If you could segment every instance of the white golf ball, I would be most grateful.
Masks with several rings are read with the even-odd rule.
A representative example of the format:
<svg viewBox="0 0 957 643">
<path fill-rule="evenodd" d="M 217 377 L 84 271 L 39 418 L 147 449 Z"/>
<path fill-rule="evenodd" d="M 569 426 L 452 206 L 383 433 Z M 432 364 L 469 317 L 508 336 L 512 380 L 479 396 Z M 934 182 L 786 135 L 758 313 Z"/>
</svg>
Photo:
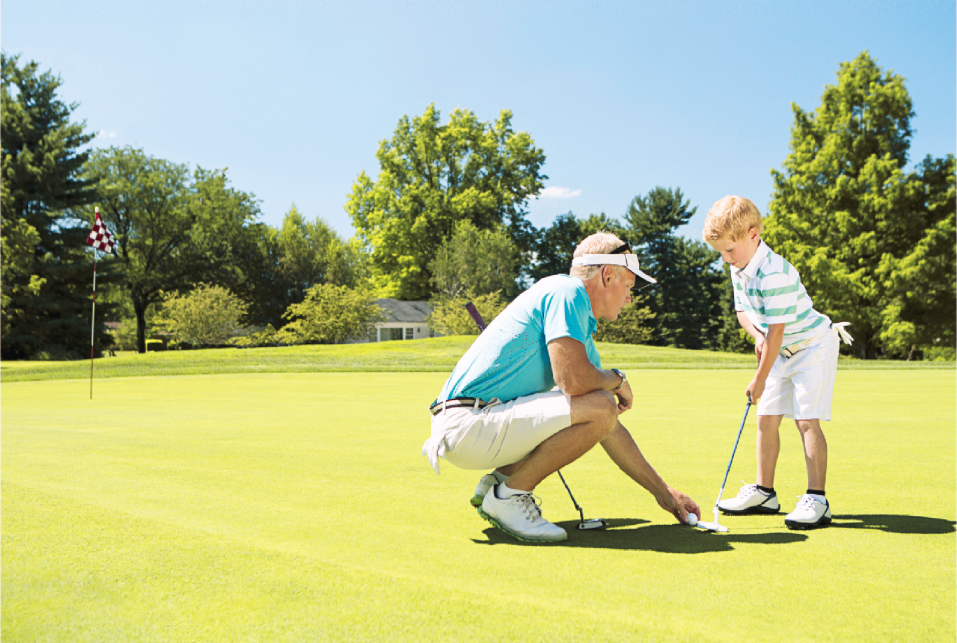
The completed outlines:
<svg viewBox="0 0 957 643">
<path fill-rule="evenodd" d="M 697 516 L 693 513 L 689 513 L 688 516 L 687 524 L 691 526 L 696 526 L 696 525 L 698 521 Z"/>
</svg>

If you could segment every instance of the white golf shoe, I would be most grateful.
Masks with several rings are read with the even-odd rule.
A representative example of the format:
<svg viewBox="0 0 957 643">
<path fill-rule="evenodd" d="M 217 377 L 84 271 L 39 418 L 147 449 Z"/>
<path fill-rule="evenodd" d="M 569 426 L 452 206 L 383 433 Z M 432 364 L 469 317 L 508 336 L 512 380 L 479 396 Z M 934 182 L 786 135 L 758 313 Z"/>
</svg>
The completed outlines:
<svg viewBox="0 0 957 643">
<path fill-rule="evenodd" d="M 553 542 L 566 540 L 567 536 L 565 530 L 547 521 L 542 517 L 537 499 L 531 494 L 516 494 L 505 500 L 497 498 L 494 487 L 485 496 L 479 511 L 481 516 L 506 533 L 519 540 L 530 542 Z"/>
<path fill-rule="evenodd" d="M 790 529 L 799 529 L 803 530 L 823 527 L 831 523 L 832 519 L 829 502 L 825 499 L 823 503 L 815 497 L 807 494 L 800 496 L 796 508 L 785 517 L 785 525 Z"/>
<path fill-rule="evenodd" d="M 507 476 L 502 474 L 497 471 L 492 471 L 491 473 L 483 475 L 475 490 L 474 494 L 470 501 L 471 505 L 477 508 L 481 506 L 486 495 L 492 487 L 507 480 Z"/>
<path fill-rule="evenodd" d="M 766 494 L 759 489 L 756 484 L 745 484 L 739 491 L 738 495 L 734 498 L 723 500 L 718 504 L 718 508 L 724 513 L 730 515 L 763 514 L 775 514 L 780 512 L 780 505 L 776 493 Z"/>
</svg>

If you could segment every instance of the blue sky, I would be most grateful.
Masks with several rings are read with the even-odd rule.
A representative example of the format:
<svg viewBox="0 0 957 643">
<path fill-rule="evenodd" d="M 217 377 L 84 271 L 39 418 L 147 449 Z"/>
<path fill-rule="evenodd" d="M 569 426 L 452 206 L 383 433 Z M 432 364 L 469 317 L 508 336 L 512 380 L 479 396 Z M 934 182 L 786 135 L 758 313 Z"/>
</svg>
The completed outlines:
<svg viewBox="0 0 957 643">
<path fill-rule="evenodd" d="M 135 146 L 156 157 L 206 168 L 226 168 L 233 185 L 260 198 L 264 222 L 278 227 L 293 201 L 307 218 L 323 217 L 347 239 L 354 231 L 343 206 L 360 170 L 375 175 L 378 142 L 391 136 L 401 115 L 420 115 L 431 102 L 446 116 L 456 107 L 470 109 L 483 121 L 495 120 L 502 109 L 512 110 L 514 129 L 528 132 L 545 154 L 546 193 L 530 203 L 530 220 L 541 228 L 561 213 L 622 215 L 632 198 L 658 186 L 679 187 L 699 212 L 681 232 L 697 239 L 709 204 L 730 192 L 750 197 L 764 213 L 773 188 L 770 170 L 781 166 L 787 154 L 793 102 L 805 109 L 817 108 L 825 84 L 834 84 L 839 64 L 868 49 L 880 66 L 904 76 L 916 110 L 910 161 L 955 152 L 957 109 L 957 14 L 954 2 L 571 2 L 447 1 L 349 2 L 233 2 L 200 0 L 153 3 L 76 0 L 4 0 L 0 14 L 0 45 L 8 55 L 19 54 L 62 76 L 61 99 L 81 103 L 74 116 L 99 135 L 93 146 Z"/>
</svg>

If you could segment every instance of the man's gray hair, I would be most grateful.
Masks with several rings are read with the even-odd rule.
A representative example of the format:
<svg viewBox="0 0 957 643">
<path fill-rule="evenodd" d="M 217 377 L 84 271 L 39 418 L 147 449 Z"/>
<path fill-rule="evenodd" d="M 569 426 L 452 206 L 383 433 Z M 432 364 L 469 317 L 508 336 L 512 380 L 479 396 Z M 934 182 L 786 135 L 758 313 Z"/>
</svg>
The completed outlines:
<svg viewBox="0 0 957 643">
<path fill-rule="evenodd" d="M 573 258 L 588 254 L 609 254 L 614 250 L 620 247 L 624 242 L 615 235 L 606 231 L 600 231 L 582 240 L 574 251 Z M 599 265 L 579 265 L 571 267 L 569 275 L 585 280 L 589 279 L 598 273 L 603 266 Z M 616 275 L 620 277 L 627 269 L 621 266 L 614 266 Z"/>
</svg>

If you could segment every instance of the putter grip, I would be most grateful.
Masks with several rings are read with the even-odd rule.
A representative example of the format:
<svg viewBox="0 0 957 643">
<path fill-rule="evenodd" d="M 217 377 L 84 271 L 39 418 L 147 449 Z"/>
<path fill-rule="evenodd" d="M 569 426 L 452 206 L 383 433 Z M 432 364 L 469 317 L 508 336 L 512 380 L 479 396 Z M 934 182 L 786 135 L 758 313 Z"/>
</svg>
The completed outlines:
<svg viewBox="0 0 957 643">
<path fill-rule="evenodd" d="M 466 303 L 466 308 L 469 313 L 481 331 L 485 331 L 486 326 L 480 314 L 475 306 L 472 302 Z"/>
</svg>

